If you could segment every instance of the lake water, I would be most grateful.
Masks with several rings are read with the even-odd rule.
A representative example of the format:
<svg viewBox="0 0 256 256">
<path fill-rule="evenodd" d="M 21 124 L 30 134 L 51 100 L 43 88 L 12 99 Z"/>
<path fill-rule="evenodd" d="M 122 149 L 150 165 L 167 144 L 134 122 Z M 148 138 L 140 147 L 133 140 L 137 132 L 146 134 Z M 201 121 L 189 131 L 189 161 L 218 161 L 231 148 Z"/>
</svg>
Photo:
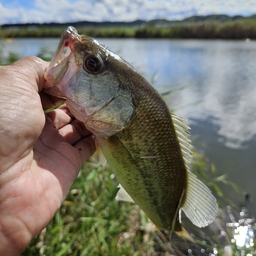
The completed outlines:
<svg viewBox="0 0 256 256">
<path fill-rule="evenodd" d="M 177 114 L 186 118 L 191 128 L 191 134 L 194 147 L 216 165 L 218 174 L 227 174 L 230 180 L 238 184 L 245 192 L 250 194 L 250 203 L 248 207 L 252 213 L 256 215 L 256 195 L 255 191 L 256 167 L 256 65 L 256 42 L 237 41 L 177 40 L 158 39 L 154 40 L 122 39 L 100 39 L 99 41 L 106 45 L 136 67 L 150 80 L 154 80 L 154 85 L 161 93 L 172 89 L 177 91 L 165 97 L 169 106 Z M 13 43 L 5 43 L 4 48 L 5 53 L 12 51 L 17 53 L 21 56 L 36 55 L 42 47 L 48 47 L 52 52 L 56 49 L 59 39 L 15 39 Z M 237 202 L 240 200 L 231 189 L 227 192 L 231 199 Z"/>
</svg>

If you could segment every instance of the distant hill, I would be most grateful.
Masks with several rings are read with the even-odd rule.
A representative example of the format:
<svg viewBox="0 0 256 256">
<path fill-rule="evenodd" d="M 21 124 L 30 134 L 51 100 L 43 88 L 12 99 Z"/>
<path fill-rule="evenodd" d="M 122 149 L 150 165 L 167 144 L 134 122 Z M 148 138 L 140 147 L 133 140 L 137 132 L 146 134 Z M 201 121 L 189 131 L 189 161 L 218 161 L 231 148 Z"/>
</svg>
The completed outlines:
<svg viewBox="0 0 256 256">
<path fill-rule="evenodd" d="M 219 15 L 196 16 L 192 16 L 184 19 L 183 20 L 175 21 L 163 19 L 158 19 L 149 21 L 145 23 L 145 24 L 149 26 L 160 27 L 166 27 L 171 25 L 188 23 L 192 23 L 211 22 L 223 22 L 221 23 L 228 22 L 242 20 L 255 20 L 256 22 L 256 14 L 246 17 L 238 15 L 237 16 Z"/>
<path fill-rule="evenodd" d="M 245 19 L 245 17 L 241 16 L 231 16 L 233 17 L 226 15 L 210 15 L 206 16 L 194 16 L 187 18 L 182 21 L 187 22 L 199 22 L 212 21 L 225 22 L 234 21 L 240 19 Z"/>
<path fill-rule="evenodd" d="M 0 38 L 27 38 L 31 37 L 38 38 L 58 38 L 67 26 L 73 26 L 77 29 L 79 34 L 84 34 L 93 37 L 100 38 L 104 37 L 113 38 L 171 38 L 189 39 L 191 38 L 200 39 L 238 39 L 243 40 L 248 38 L 252 39 L 256 39 L 256 14 L 248 17 L 238 16 L 217 15 L 199 16 L 193 16 L 179 21 L 163 19 L 158 19 L 147 21 L 141 20 L 137 20 L 130 22 L 112 22 L 108 21 L 102 22 L 82 21 L 76 22 L 54 23 L 43 23 L 5 24 L 0 27 Z"/>
<path fill-rule="evenodd" d="M 74 22 L 58 23 L 53 22 L 49 23 L 31 23 L 11 24 L 5 24 L 1 25 L 1 28 L 6 29 L 17 28 L 38 27 L 36 28 L 43 27 L 49 27 L 47 28 L 56 27 L 65 27 L 69 26 L 80 27 L 137 27 L 145 23 L 145 21 L 141 20 L 134 20 L 136 21 L 128 22 L 117 22 L 105 21 L 101 22 L 85 21 Z"/>
<path fill-rule="evenodd" d="M 239 20 L 256 20 L 256 14 L 255 14 L 248 17 L 240 16 L 217 15 L 197 16 L 192 16 L 179 21 L 175 20 L 157 19 L 149 21 L 141 20 L 137 20 L 130 22 L 117 22 L 105 21 L 101 22 L 85 21 L 58 23 L 50 22 L 52 23 L 33 23 L 11 24 L 5 24 L 1 25 L 2 29 L 22 28 L 26 28 L 52 27 L 65 27 L 69 26 L 80 27 L 139 27 L 143 25 L 157 27 L 166 27 L 175 24 L 191 23 L 210 22 L 227 22 Z"/>
</svg>

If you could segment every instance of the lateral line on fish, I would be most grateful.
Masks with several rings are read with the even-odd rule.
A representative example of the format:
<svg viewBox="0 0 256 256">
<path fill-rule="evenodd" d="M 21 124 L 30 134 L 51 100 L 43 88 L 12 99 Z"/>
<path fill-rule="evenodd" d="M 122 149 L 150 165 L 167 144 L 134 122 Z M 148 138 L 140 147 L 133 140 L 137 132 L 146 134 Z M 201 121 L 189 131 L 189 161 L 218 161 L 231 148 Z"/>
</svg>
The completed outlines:
<svg viewBox="0 0 256 256">
<path fill-rule="evenodd" d="M 157 156 L 142 156 L 139 158 L 146 159 L 150 159 L 157 158 Z"/>
</svg>

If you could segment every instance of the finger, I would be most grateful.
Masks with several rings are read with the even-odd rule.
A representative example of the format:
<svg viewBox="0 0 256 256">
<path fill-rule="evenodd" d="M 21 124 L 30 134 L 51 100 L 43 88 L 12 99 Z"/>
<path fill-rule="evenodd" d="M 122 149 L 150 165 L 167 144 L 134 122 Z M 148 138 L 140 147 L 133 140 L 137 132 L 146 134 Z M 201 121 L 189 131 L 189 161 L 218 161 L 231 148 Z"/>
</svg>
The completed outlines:
<svg viewBox="0 0 256 256">
<path fill-rule="evenodd" d="M 77 148 L 81 158 L 81 162 L 83 163 L 89 159 L 94 153 L 96 149 L 95 143 L 95 139 L 93 135 L 91 135 L 82 139 L 75 144 L 74 145 L 75 148 Z"/>
<path fill-rule="evenodd" d="M 75 119 L 69 124 L 68 124 L 60 129 L 59 131 L 62 136 L 67 140 L 67 142 L 73 145 L 83 138 L 86 137 L 91 134 L 86 128 L 83 123 Z"/>
<path fill-rule="evenodd" d="M 44 73 L 45 73 L 49 63 L 39 58 L 34 56 L 30 56 L 30 57 L 21 58 L 21 59 L 13 63 L 11 66 L 17 70 L 18 70 L 23 79 L 27 82 L 28 86 L 32 85 L 34 89 L 38 92 L 42 90 L 45 83 Z"/>
<path fill-rule="evenodd" d="M 47 113 L 47 115 L 51 120 L 53 124 L 56 128 L 58 130 L 67 125 L 73 120 L 73 117 L 70 112 L 66 106 L 63 106 L 59 108 L 51 111 L 52 112 Z"/>
</svg>

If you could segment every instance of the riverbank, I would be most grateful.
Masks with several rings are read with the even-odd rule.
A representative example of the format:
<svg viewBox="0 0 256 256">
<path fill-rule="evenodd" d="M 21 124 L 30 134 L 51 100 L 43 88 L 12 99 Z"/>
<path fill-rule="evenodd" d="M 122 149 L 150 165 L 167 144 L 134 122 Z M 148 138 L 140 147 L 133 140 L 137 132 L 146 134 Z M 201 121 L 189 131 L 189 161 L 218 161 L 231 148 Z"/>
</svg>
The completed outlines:
<svg viewBox="0 0 256 256">
<path fill-rule="evenodd" d="M 241 39 L 256 39 L 256 19 L 239 19 L 237 20 L 224 22 L 220 21 L 191 21 L 172 23 L 151 23 L 149 22 L 139 26 L 80 26 L 76 27 L 79 34 L 85 34 L 92 37 L 103 38 L 159 38 L 182 39 Z M 62 25 L 50 26 L 44 25 L 46 26 L 27 26 L 3 28 L 0 29 L 0 37 L 5 38 L 31 38 L 60 37 L 61 33 L 67 26 Z"/>
</svg>

